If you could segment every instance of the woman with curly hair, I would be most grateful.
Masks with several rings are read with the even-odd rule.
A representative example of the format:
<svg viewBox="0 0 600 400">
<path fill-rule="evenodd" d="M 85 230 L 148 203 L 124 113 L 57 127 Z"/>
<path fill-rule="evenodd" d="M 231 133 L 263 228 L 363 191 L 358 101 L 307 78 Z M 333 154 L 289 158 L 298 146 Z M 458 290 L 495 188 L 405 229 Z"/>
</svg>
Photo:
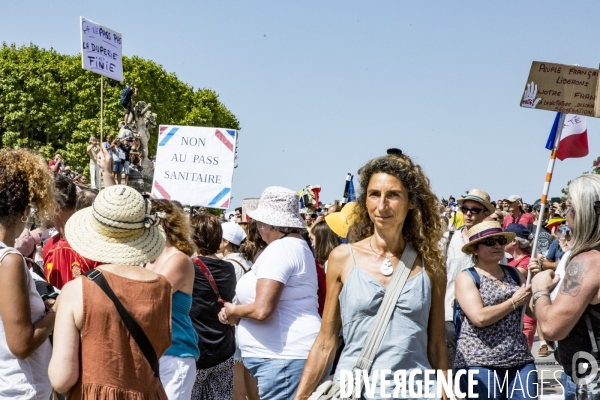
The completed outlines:
<svg viewBox="0 0 600 400">
<path fill-rule="evenodd" d="M 189 220 L 181 208 L 169 200 L 160 199 L 151 201 L 152 212 L 163 213 L 165 218 L 162 223 L 166 238 L 165 248 L 154 262 L 147 264 L 147 268 L 167 278 L 172 286 L 172 312 L 171 316 L 172 336 L 172 344 L 160 359 L 160 378 L 169 399 L 190 399 L 196 375 L 196 362 L 199 358 L 198 337 L 193 327 L 190 315 L 195 271 L 194 266 L 190 258 L 194 251 L 191 239 L 192 232 Z"/>
<path fill-rule="evenodd" d="M 22 398 L 47 400 L 53 391 L 47 374 L 52 351 L 48 338 L 53 330 L 55 319 L 53 304 L 54 300 L 48 300 L 46 305 L 39 294 L 22 255 L 14 248 L 15 240 L 23 231 L 33 206 L 37 214 L 41 219 L 49 217 L 55 208 L 53 189 L 54 185 L 44 161 L 39 157 L 24 150 L 5 150 L 0 152 L 0 398 Z"/>
<path fill-rule="evenodd" d="M 398 150 L 389 150 L 388 155 L 373 159 L 360 169 L 360 192 L 350 234 L 350 244 L 333 249 L 329 257 L 327 276 L 327 297 L 320 331 L 312 347 L 296 394 L 295 399 L 307 399 L 324 376 L 335 355 L 339 333 L 342 328 L 345 344 L 336 371 L 335 380 L 340 380 L 340 370 L 352 371 L 357 360 L 395 270 L 408 243 L 418 252 L 414 265 L 406 265 L 411 271 L 398 299 L 371 367 L 370 375 L 378 397 L 380 393 L 380 376 L 374 381 L 373 371 L 392 370 L 405 370 L 408 377 L 412 371 L 419 371 L 410 390 L 424 390 L 423 372 L 429 369 L 448 370 L 448 358 L 445 340 L 444 302 L 445 286 L 445 273 L 441 251 L 438 245 L 443 229 L 439 216 L 439 203 L 422 169 Z M 387 393 L 392 394 L 395 386 L 392 374 L 388 376 Z"/>
</svg>

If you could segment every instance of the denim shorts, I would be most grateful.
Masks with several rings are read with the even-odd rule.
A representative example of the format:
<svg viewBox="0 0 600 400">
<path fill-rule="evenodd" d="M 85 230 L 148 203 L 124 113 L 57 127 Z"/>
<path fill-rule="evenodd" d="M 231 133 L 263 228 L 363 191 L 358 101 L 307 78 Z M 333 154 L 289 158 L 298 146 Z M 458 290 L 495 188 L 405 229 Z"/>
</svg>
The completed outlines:
<svg viewBox="0 0 600 400">
<path fill-rule="evenodd" d="M 123 168 L 124 173 L 127 175 L 129 174 L 130 170 L 130 161 L 125 160 L 121 162 L 124 163 Z"/>
<path fill-rule="evenodd" d="M 113 165 L 113 172 L 118 173 L 122 173 L 123 171 L 123 166 L 121 161 L 115 161 Z"/>
<path fill-rule="evenodd" d="M 284 359 L 243 357 L 243 362 L 249 373 L 257 379 L 258 383 L 259 396 L 261 400 L 292 400 L 294 396 L 300 380 L 306 359 Z"/>
</svg>

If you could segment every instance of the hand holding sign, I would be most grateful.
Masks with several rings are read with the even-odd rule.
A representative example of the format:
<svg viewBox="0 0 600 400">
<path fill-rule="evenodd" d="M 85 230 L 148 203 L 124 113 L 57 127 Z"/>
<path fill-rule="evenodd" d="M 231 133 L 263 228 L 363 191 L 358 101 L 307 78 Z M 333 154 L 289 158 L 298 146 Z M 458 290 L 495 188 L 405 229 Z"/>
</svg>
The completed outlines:
<svg viewBox="0 0 600 400">
<path fill-rule="evenodd" d="M 535 98 L 537 94 L 537 86 L 533 81 L 527 85 L 523 96 L 523 100 L 520 107 L 531 108 L 535 108 L 542 98 Z"/>
</svg>

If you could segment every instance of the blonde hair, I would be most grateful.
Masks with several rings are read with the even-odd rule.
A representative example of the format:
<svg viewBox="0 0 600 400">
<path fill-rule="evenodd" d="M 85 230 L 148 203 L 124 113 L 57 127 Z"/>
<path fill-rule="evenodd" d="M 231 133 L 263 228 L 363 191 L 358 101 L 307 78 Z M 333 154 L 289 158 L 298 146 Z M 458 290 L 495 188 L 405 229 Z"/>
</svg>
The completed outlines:
<svg viewBox="0 0 600 400">
<path fill-rule="evenodd" d="M 569 199 L 571 203 L 571 209 L 567 212 L 572 213 L 572 218 L 575 225 L 571 227 L 572 233 L 572 240 L 570 244 L 571 252 L 570 258 L 589 250 L 600 245 L 600 238 L 599 217 L 596 213 L 594 207 L 594 202 L 600 200 L 600 176 L 595 174 L 584 174 L 571 182 L 568 187 Z"/>
<path fill-rule="evenodd" d="M 171 201 L 163 199 L 151 200 L 151 206 L 152 212 L 165 212 L 165 217 L 163 227 L 167 238 L 172 245 L 180 251 L 189 256 L 191 256 L 194 252 L 194 248 L 191 240 L 192 232 L 191 226 L 189 220 L 183 210 L 172 203 Z"/>
<path fill-rule="evenodd" d="M 374 174 L 383 173 L 391 175 L 400 180 L 408 192 L 410 202 L 415 208 L 409 211 L 401 231 L 397 234 L 402 234 L 405 240 L 411 243 L 423 258 L 435 277 L 441 280 L 446 278 L 445 264 L 443 258 L 443 253 L 438 244 L 445 230 L 439 215 L 440 205 L 439 201 L 431 188 L 429 180 L 419 165 L 413 163 L 411 159 L 405 155 L 398 156 L 388 155 L 372 159 L 359 170 L 360 182 L 360 192 L 354 212 L 355 216 L 354 222 L 349 231 L 350 242 L 356 242 L 364 239 L 374 234 L 374 225 L 369 216 L 366 206 L 367 188 L 371 178 Z"/>
</svg>

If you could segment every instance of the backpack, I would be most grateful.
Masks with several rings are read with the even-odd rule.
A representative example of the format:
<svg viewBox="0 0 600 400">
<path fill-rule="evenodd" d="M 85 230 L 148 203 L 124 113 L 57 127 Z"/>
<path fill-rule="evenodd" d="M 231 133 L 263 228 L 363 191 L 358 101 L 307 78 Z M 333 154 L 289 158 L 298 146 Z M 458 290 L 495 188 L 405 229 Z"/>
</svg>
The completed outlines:
<svg viewBox="0 0 600 400">
<path fill-rule="evenodd" d="M 459 338 L 462 326 L 463 319 L 460 315 L 461 308 L 456 298 L 455 297 L 453 308 L 453 319 L 455 330 L 455 336 L 458 341 L 458 337 Z M 509 266 L 505 266 L 501 265 L 504 271 L 508 273 L 515 282 L 519 285 L 521 284 L 521 278 L 519 273 L 517 269 Z M 469 273 L 478 291 L 480 288 L 480 278 L 474 267 L 470 267 L 465 270 Z"/>
<path fill-rule="evenodd" d="M 120 96 L 120 103 L 122 106 L 126 106 L 127 104 L 127 99 L 128 89 L 126 88 L 122 90 Z"/>
</svg>

